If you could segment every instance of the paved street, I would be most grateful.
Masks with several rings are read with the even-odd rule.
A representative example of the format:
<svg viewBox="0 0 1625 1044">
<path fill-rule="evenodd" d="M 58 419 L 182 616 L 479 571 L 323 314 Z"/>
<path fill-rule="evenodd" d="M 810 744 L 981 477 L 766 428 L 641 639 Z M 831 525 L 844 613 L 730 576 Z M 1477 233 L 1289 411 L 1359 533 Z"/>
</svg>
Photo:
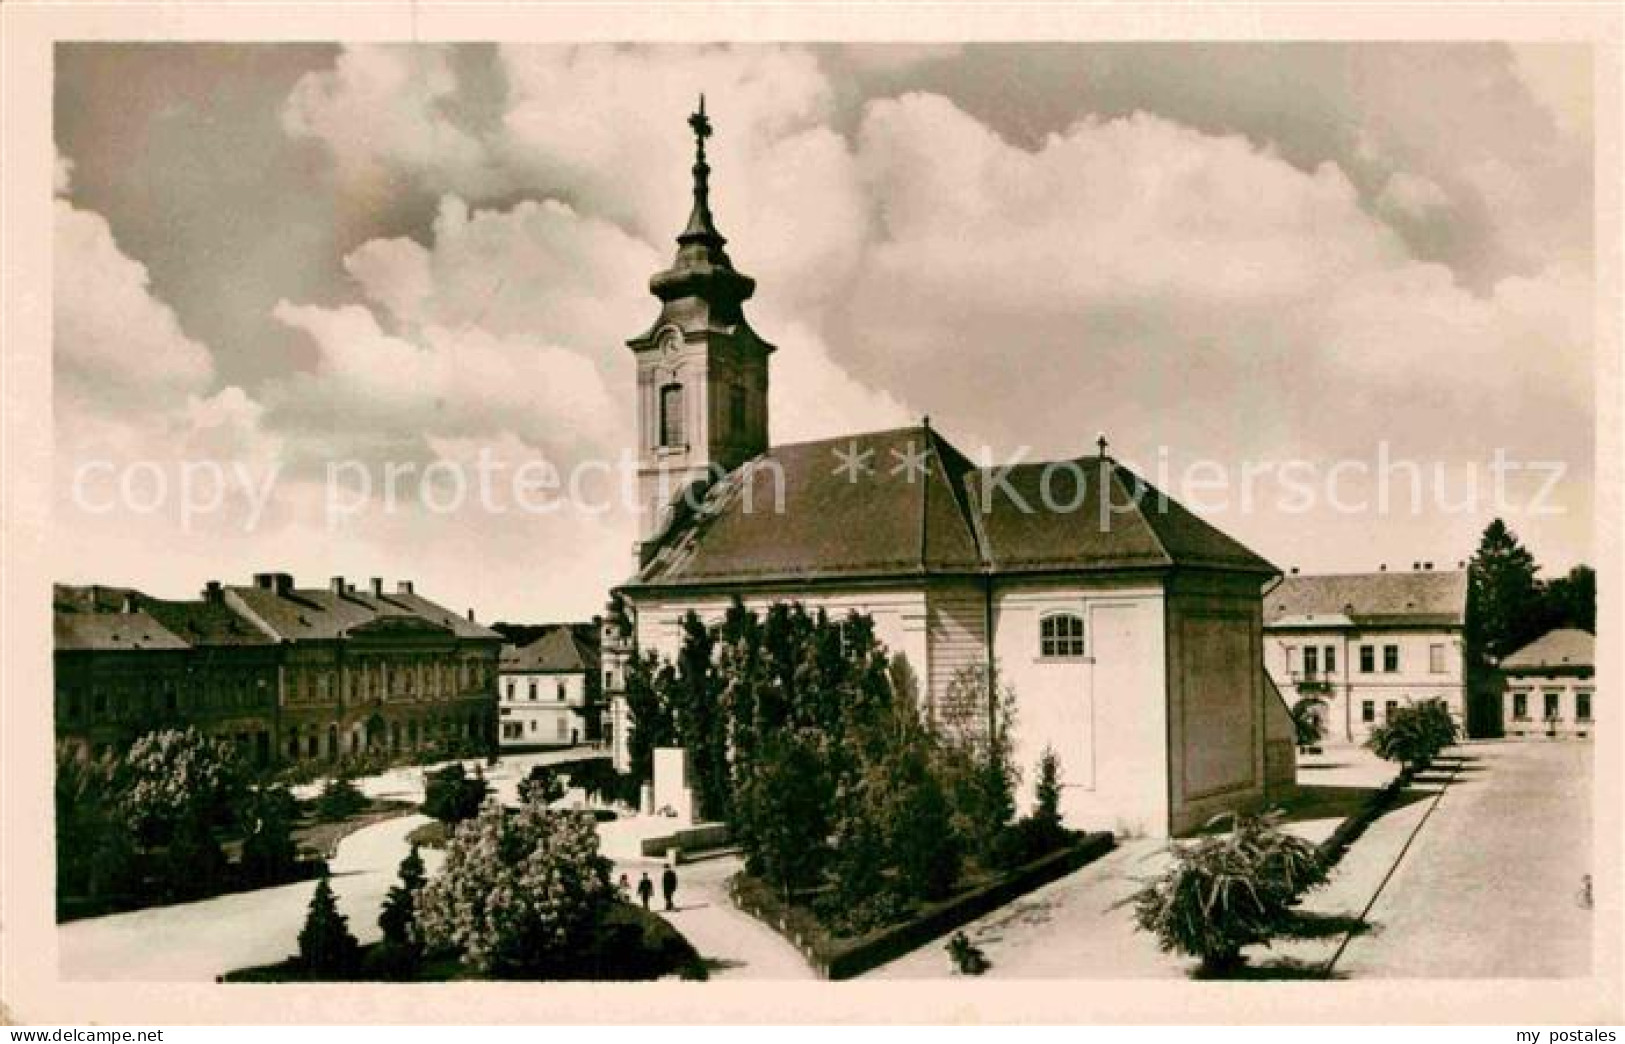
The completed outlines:
<svg viewBox="0 0 1625 1044">
<path fill-rule="evenodd" d="M 1334 968 L 1347 977 L 1487 977 L 1514 978 L 1575 977 L 1589 974 L 1592 916 L 1578 901 L 1583 876 L 1592 872 L 1590 808 L 1593 747 L 1584 741 L 1470 743 L 1460 749 L 1466 760 L 1382 890 L 1368 917 L 1376 930 L 1353 940 Z"/>
<path fill-rule="evenodd" d="M 279 961 L 297 952 L 297 936 L 316 883 L 309 881 L 182 904 L 74 921 L 58 928 L 60 974 L 67 980 L 208 981 L 227 971 Z M 331 865 L 333 886 L 341 909 L 360 942 L 370 942 L 381 935 L 375 919 L 407 848 L 406 835 L 429 819 L 417 814 L 376 823 L 344 838 Z M 439 852 L 424 851 L 425 865 L 432 873 L 441 859 Z"/>
<path fill-rule="evenodd" d="M 1450 757 L 1415 783 L 1394 807 L 1374 822 L 1345 854 L 1328 886 L 1308 896 L 1301 910 L 1319 925 L 1316 937 L 1248 949 L 1253 975 L 1287 978 L 1318 977 L 1329 966 L 1337 978 L 1408 977 L 1546 977 L 1584 975 L 1589 967 L 1590 914 L 1576 902 L 1582 875 L 1589 872 L 1591 745 L 1583 743 L 1468 743 Z M 1133 929 L 1130 909 L 1114 905 L 1164 865 L 1161 842 L 1130 841 L 1102 859 L 966 926 L 967 935 L 991 958 L 991 978 L 1185 978 L 1193 962 L 1158 952 L 1154 941 Z M 1314 841 L 1322 839 L 1393 771 L 1356 748 L 1333 748 L 1299 766 L 1304 795 L 1292 805 L 1288 828 Z M 950 973 L 940 939 L 870 974 L 882 978 L 939 978 Z M 1369 906 L 1369 930 L 1346 935 Z"/>
</svg>

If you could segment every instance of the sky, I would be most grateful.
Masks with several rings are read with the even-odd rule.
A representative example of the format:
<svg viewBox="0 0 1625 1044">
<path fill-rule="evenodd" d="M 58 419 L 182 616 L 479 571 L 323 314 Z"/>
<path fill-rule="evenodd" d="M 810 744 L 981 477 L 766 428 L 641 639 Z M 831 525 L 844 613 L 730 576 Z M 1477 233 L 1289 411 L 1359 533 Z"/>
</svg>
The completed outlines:
<svg viewBox="0 0 1625 1044">
<path fill-rule="evenodd" d="M 61 581 L 129 584 L 168 597 L 278 569 L 316 586 L 329 576 L 411 578 L 427 596 L 490 621 L 588 618 L 629 570 L 636 517 L 589 474 L 576 498 L 533 494 L 569 486 L 586 461 L 619 461 L 634 445 L 632 338 L 658 314 L 647 279 L 669 262 L 688 210 L 692 140 L 685 120 L 702 90 L 717 133 L 709 142 L 713 207 L 735 263 L 759 281 L 749 320 L 773 344 L 771 436 L 778 444 L 911 424 L 924 416 L 975 460 L 991 464 L 1083 456 L 1104 432 L 1113 455 L 1285 570 L 1352 571 L 1467 559 L 1489 518 L 1503 515 L 1551 575 L 1592 557 L 1594 401 L 1590 56 L 1584 44 L 1091 44 L 931 46 L 58 45 L 55 96 L 54 392 L 56 573 Z"/>
</svg>

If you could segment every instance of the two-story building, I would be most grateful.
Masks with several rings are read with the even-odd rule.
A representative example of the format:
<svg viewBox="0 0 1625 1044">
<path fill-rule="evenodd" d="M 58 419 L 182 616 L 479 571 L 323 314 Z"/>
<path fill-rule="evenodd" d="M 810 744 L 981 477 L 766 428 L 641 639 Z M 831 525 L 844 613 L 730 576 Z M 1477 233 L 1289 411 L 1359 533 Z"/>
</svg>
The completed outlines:
<svg viewBox="0 0 1625 1044">
<path fill-rule="evenodd" d="M 483 747 L 495 738 L 498 633 L 421 597 L 407 580 L 388 593 L 378 577 L 362 590 L 338 577 L 322 588 L 298 588 L 286 573 L 261 573 L 249 585 L 233 586 L 210 581 L 197 600 L 161 600 L 129 588 L 57 585 L 54 592 L 56 736 L 92 751 L 121 748 L 148 731 L 189 726 L 234 743 L 249 762 L 264 765 L 372 752 L 401 753 L 457 744 Z"/>
<path fill-rule="evenodd" d="M 1595 638 L 1590 632 L 1572 628 L 1555 629 L 1505 657 L 1499 666 L 1503 681 L 1503 733 L 1508 737 L 1586 738 L 1594 734 L 1593 701 L 1595 689 Z"/>
<path fill-rule="evenodd" d="M 1360 743 L 1400 705 L 1441 699 L 1461 725 L 1466 725 L 1467 689 L 1463 637 L 1467 592 L 1466 570 L 1434 570 L 1431 563 L 1416 563 L 1412 569 L 1353 574 L 1289 575 L 1264 593 L 1265 663 L 1290 705 L 1309 697 L 1317 702 L 1327 742 Z"/>
<path fill-rule="evenodd" d="M 599 680 L 597 647 L 585 635 L 597 625 L 553 625 L 538 638 L 522 646 L 504 645 L 499 666 L 499 742 L 503 749 L 570 746 L 598 740 Z"/>
</svg>

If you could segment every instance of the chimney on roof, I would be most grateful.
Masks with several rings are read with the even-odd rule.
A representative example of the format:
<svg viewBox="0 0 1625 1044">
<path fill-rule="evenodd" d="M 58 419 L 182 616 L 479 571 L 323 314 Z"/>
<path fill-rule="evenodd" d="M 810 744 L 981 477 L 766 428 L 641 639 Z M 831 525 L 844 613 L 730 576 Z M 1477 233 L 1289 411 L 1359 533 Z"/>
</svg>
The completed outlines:
<svg viewBox="0 0 1625 1044">
<path fill-rule="evenodd" d="M 1457 565 L 1457 569 L 1465 569 L 1467 564 L 1465 560 L 1458 560 Z"/>
<path fill-rule="evenodd" d="M 213 604 L 220 604 L 223 600 L 223 589 L 220 581 L 212 580 L 206 583 L 202 593 L 203 599 L 206 603 Z"/>
<path fill-rule="evenodd" d="M 255 573 L 253 576 L 253 586 L 258 589 L 266 590 L 270 590 L 274 589 L 274 574 L 268 573 Z"/>
<path fill-rule="evenodd" d="M 1299 575 L 1300 569 L 1296 566 L 1292 566 L 1290 569 L 1290 574 L 1296 576 L 1294 575 Z"/>
<path fill-rule="evenodd" d="M 383 596 L 383 578 L 379 577 L 372 577 L 370 581 L 371 595 L 376 598 Z"/>
<path fill-rule="evenodd" d="M 1422 564 L 1420 561 L 1413 561 L 1413 571 L 1420 571 Z"/>
<path fill-rule="evenodd" d="M 125 592 L 121 602 L 121 612 L 127 614 L 133 613 L 137 611 L 139 606 L 136 598 L 134 592 Z"/>
<path fill-rule="evenodd" d="M 1429 571 L 1433 570 L 1435 564 L 1431 561 L 1424 561 L 1423 566 L 1424 570 Z"/>
<path fill-rule="evenodd" d="M 1379 563 L 1379 572 L 1387 572 L 1387 567 L 1386 563 Z"/>
<path fill-rule="evenodd" d="M 278 595 L 286 595 L 292 592 L 293 586 L 293 579 L 291 575 L 286 573 L 276 573 L 274 576 L 274 582 L 275 590 Z"/>
<path fill-rule="evenodd" d="M 413 582 L 409 580 L 399 580 L 397 583 L 397 593 L 409 595 L 413 594 L 414 589 Z"/>
<path fill-rule="evenodd" d="M 345 579 L 341 576 L 335 576 L 330 578 L 330 589 L 333 594 L 342 596 L 345 592 Z"/>
<path fill-rule="evenodd" d="M 472 607 L 467 610 L 467 619 L 471 622 L 476 622 L 475 610 Z"/>
</svg>

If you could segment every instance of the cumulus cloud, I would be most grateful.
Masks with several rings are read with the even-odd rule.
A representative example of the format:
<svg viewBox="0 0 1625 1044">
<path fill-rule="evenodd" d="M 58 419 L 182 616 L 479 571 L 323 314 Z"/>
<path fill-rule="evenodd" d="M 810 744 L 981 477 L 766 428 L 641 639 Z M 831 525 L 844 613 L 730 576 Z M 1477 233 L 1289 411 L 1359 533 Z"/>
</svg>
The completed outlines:
<svg viewBox="0 0 1625 1044">
<path fill-rule="evenodd" d="M 886 90 L 860 97 L 838 69 L 897 84 L 960 59 L 953 52 L 859 54 L 793 47 L 584 47 L 503 47 L 495 58 L 501 89 L 477 95 L 454 48 L 355 47 L 301 80 L 281 108 L 287 132 L 331 151 L 342 197 L 360 207 L 412 190 L 439 200 L 414 231 L 356 242 L 342 260 L 351 285 L 329 299 L 266 302 L 280 324 L 309 341 L 309 364 L 245 392 L 216 391 L 207 351 L 187 339 L 97 218 L 58 227 L 86 258 L 57 279 L 78 278 L 95 257 L 131 291 L 64 359 L 68 390 L 81 373 L 119 373 L 114 330 L 134 329 L 160 364 L 132 374 L 175 419 L 273 455 L 306 481 L 331 459 L 468 463 L 489 449 L 508 467 L 614 458 L 632 444 L 632 359 L 624 343 L 656 314 L 647 278 L 667 263 L 689 204 L 692 142 L 681 122 L 702 89 L 719 130 L 710 147 L 714 206 L 736 263 L 760 281 L 750 320 L 773 343 L 773 436 L 779 443 L 912 422 L 928 409 L 937 425 L 1045 456 L 1087 453 L 1101 428 L 1121 456 L 1146 463 L 1162 446 L 1177 460 L 1336 459 L 1370 453 L 1379 439 L 1459 473 L 1495 448 L 1574 463 L 1568 503 L 1589 509 L 1591 317 L 1586 235 L 1567 225 L 1576 192 L 1548 199 L 1553 183 L 1586 186 L 1584 152 L 1557 127 L 1514 143 L 1487 125 L 1485 93 L 1521 128 L 1534 103 L 1509 54 L 1479 52 L 1441 73 L 1413 54 L 1360 58 L 1333 103 L 1355 138 L 1317 156 L 1305 141 L 1140 110 L 1070 119 L 1026 140 L 937 90 Z M 385 563 L 516 613 L 588 613 L 624 568 L 632 524 L 624 512 L 443 516 L 419 506 L 388 513 L 374 500 L 365 519 L 318 540 L 321 557 Z M 1256 515 L 1216 519 L 1267 554 L 1308 563 L 1330 543 L 1376 548 L 1421 540 L 1466 547 L 1484 519 L 1402 522 Z M 1476 222 L 1505 254 L 1470 271 L 1449 261 L 1449 238 Z M 515 592 L 507 563 L 524 554 L 544 556 L 558 590 Z M 1423 75 L 1440 79 L 1438 110 L 1461 124 L 1430 127 L 1413 102 Z M 1564 522 L 1563 540 L 1585 547 L 1580 522 Z M 1280 84 L 1261 74 L 1251 84 L 1276 99 Z"/>
</svg>

